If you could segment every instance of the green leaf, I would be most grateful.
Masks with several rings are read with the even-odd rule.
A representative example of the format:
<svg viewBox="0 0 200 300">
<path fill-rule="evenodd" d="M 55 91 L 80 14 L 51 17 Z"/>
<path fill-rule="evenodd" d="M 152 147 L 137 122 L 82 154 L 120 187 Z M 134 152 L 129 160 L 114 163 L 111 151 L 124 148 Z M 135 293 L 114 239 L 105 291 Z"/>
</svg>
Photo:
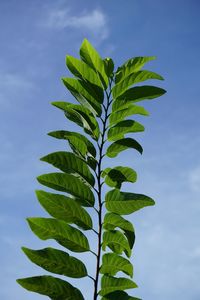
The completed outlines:
<svg viewBox="0 0 200 300">
<path fill-rule="evenodd" d="M 18 279 L 17 282 L 24 288 L 30 291 L 38 293 L 44 295 L 48 296 L 53 300 L 70 300 L 74 299 L 79 300 L 84 300 L 83 296 L 80 291 L 69 283 L 59 278 L 57 278 L 50 276 L 44 275 L 46 276 L 38 276 L 26 278 Z"/>
<path fill-rule="evenodd" d="M 135 284 L 132 280 L 131 280 L 127 278 L 117 278 L 105 275 L 104 275 L 101 280 L 101 286 L 102 288 L 100 292 L 99 291 L 99 295 L 103 296 L 108 294 L 114 291 L 124 290 L 128 289 L 137 288 L 136 282 Z"/>
<path fill-rule="evenodd" d="M 86 108 L 80 105 L 77 105 L 66 102 L 52 102 L 52 106 L 53 105 L 61 109 L 65 112 L 65 116 L 70 120 L 75 123 L 79 126 L 83 127 L 84 131 L 90 135 L 93 139 L 98 140 L 99 135 L 100 133 L 98 124 L 92 113 Z"/>
<path fill-rule="evenodd" d="M 82 80 L 88 81 L 97 87 L 99 87 L 99 92 L 101 96 L 103 92 L 101 82 L 96 72 L 87 64 L 81 60 L 78 59 L 68 55 L 66 57 L 66 63 L 68 68 L 74 75 Z"/>
<path fill-rule="evenodd" d="M 107 213 L 104 218 L 103 227 L 108 230 L 113 230 L 117 227 L 123 230 L 128 240 L 130 248 L 132 249 L 135 241 L 135 235 L 133 225 L 129 221 L 125 219 L 121 216 L 117 214 L 111 213 Z"/>
<path fill-rule="evenodd" d="M 103 235 L 103 239 L 102 248 L 104 252 L 107 246 L 114 252 L 118 254 L 122 254 L 123 250 L 127 256 L 130 257 L 131 255 L 131 250 L 128 242 L 124 235 L 119 231 L 117 230 L 114 230 L 110 231 L 105 231 Z"/>
<path fill-rule="evenodd" d="M 95 172 L 98 163 L 96 159 L 92 157 L 88 156 L 87 159 L 87 163 Z"/>
<path fill-rule="evenodd" d="M 142 132 L 145 129 L 143 125 L 138 122 L 137 122 L 133 120 L 123 120 L 125 121 L 121 121 L 109 129 L 107 135 L 109 141 L 116 141 L 116 140 L 124 138 L 124 135 L 128 133 Z"/>
<path fill-rule="evenodd" d="M 40 239 L 45 240 L 50 239 L 54 239 L 60 244 L 70 250 L 76 252 L 86 252 L 90 250 L 88 241 L 85 235 L 79 230 L 69 225 L 65 222 L 64 221 L 51 218 L 40 218 L 34 217 L 36 218 L 27 218 L 27 220 L 31 229 Z"/>
<path fill-rule="evenodd" d="M 120 67 L 118 69 L 116 73 L 115 82 L 116 83 L 120 82 L 122 80 L 129 75 L 140 70 L 144 65 L 145 64 L 149 61 L 153 60 L 156 58 L 153 56 L 149 57 L 136 57 L 132 58 L 127 61 Z"/>
<path fill-rule="evenodd" d="M 154 200 L 151 198 L 142 194 L 129 193 L 125 192 L 121 192 L 117 189 L 113 189 L 107 193 L 105 198 L 106 204 L 106 208 L 110 211 L 121 215 L 125 215 L 130 214 L 142 208 L 147 206 L 151 206 L 155 204 Z"/>
<path fill-rule="evenodd" d="M 86 162 L 86 160 L 85 159 L 88 154 L 88 150 L 86 145 L 83 141 L 78 138 L 74 136 L 70 136 L 72 137 L 68 137 L 68 142 L 70 147 L 74 154 L 75 154 L 80 157 L 80 158 Z"/>
<path fill-rule="evenodd" d="M 93 144 L 83 135 L 79 133 L 75 132 L 62 130 L 57 130 L 59 131 L 53 131 L 48 133 L 48 135 L 54 137 L 58 139 L 61 139 L 68 140 L 71 144 L 74 138 L 75 138 L 74 146 L 81 155 L 81 156 L 85 157 L 85 155 L 89 153 L 94 157 L 96 157 L 96 150 Z"/>
<path fill-rule="evenodd" d="M 100 269 L 100 273 L 103 274 L 107 274 L 112 276 L 116 275 L 116 273 L 121 271 L 130 276 L 131 277 L 133 277 L 133 267 L 129 260 L 114 253 L 106 253 L 108 254 L 104 254 L 102 260 L 102 265 Z"/>
<path fill-rule="evenodd" d="M 95 179 L 94 177 L 91 173 L 86 163 L 81 159 L 71 152 L 59 151 L 47 155 L 47 156 L 42 157 L 41 160 L 51 164 L 62 171 L 66 173 L 72 174 L 78 177 L 85 182 L 89 183 L 93 187 L 95 183 Z"/>
<path fill-rule="evenodd" d="M 39 250 L 35 250 L 29 249 L 25 247 L 21 247 L 23 251 L 32 262 L 38 265 L 44 269 L 50 272 L 74 278 L 79 278 L 86 277 L 87 275 L 87 270 L 84 264 L 78 259 L 74 257 L 63 251 L 55 249 L 50 247 Z"/>
<path fill-rule="evenodd" d="M 59 131 L 54 131 L 47 134 L 51 136 L 60 139 L 64 139 L 68 141 L 69 145 L 73 152 L 83 160 L 90 167 L 95 171 L 96 169 L 97 164 L 97 160 L 95 159 L 96 155 L 96 150 L 92 143 L 83 135 L 82 135 L 78 133 L 61 130 Z"/>
<path fill-rule="evenodd" d="M 105 71 L 104 63 L 98 52 L 94 48 L 88 41 L 87 39 L 84 39 L 80 49 L 80 55 L 81 59 L 98 73 L 100 77 L 100 79 L 104 87 L 104 89 L 106 89 L 108 85 L 108 78 Z"/>
<path fill-rule="evenodd" d="M 66 197 L 66 196 L 58 194 L 54 194 L 40 190 L 37 190 L 36 193 L 38 200 L 40 203 L 49 214 L 53 217 L 64 221 L 68 223 L 73 223 L 85 230 L 89 230 L 93 228 L 92 220 L 90 216 L 86 210 L 80 206 L 81 205 L 74 200 L 74 199 Z"/>
<path fill-rule="evenodd" d="M 142 71 L 138 71 L 134 73 L 129 75 L 126 77 L 120 82 L 115 85 L 112 90 L 112 94 L 114 99 L 119 98 L 128 88 L 134 84 L 145 81 L 150 79 L 154 79 L 163 80 L 163 77 L 156 73 L 150 71 L 144 70 Z"/>
<path fill-rule="evenodd" d="M 106 213 L 105 217 L 104 218 L 103 225 L 104 229 L 110 230 L 114 230 L 117 226 L 118 227 L 125 231 L 126 230 L 134 232 L 134 229 L 132 223 L 127 220 L 126 220 L 121 216 L 117 214 L 113 213 Z"/>
<path fill-rule="evenodd" d="M 120 139 L 111 144 L 107 149 L 106 155 L 111 158 L 115 157 L 121 152 L 130 148 L 132 148 L 136 150 L 140 153 L 142 154 L 143 150 L 142 146 L 135 140 L 131 138 L 122 138 L 124 139 Z"/>
<path fill-rule="evenodd" d="M 65 86 L 81 105 L 88 109 L 95 115 L 100 116 L 102 112 L 101 106 L 100 102 L 102 104 L 104 95 L 102 91 L 101 96 L 99 92 L 95 86 L 88 82 L 86 82 L 73 78 L 62 78 L 62 80 Z"/>
<path fill-rule="evenodd" d="M 105 71 L 108 77 L 112 76 L 113 75 L 114 67 L 114 63 L 112 59 L 110 58 L 106 58 L 103 60 L 104 62 Z"/>
<path fill-rule="evenodd" d="M 130 103 L 129 102 L 127 106 L 127 104 L 122 106 L 122 109 L 119 105 L 119 110 L 116 111 L 112 113 L 111 114 L 109 118 L 109 126 L 111 126 L 125 119 L 127 117 L 136 114 L 147 116 L 150 114 L 142 107 L 140 106 L 133 105 Z M 117 99 L 115 102 L 119 102 Z"/>
<path fill-rule="evenodd" d="M 128 167 L 116 166 L 118 167 L 111 168 L 107 168 L 103 171 L 102 176 L 105 177 L 105 183 L 111 187 L 115 187 L 120 189 L 123 182 L 135 182 L 137 179 L 137 173 L 132 169 Z"/>
<path fill-rule="evenodd" d="M 88 207 L 94 206 L 95 199 L 93 194 L 89 187 L 82 182 L 81 180 L 74 176 L 70 174 L 60 173 L 50 173 L 48 174 L 44 174 L 37 177 L 38 182 L 39 182 L 45 186 L 46 186 L 59 191 L 66 192 L 78 198 L 81 202 L 83 206 L 90 206 Z"/>
<path fill-rule="evenodd" d="M 145 100 L 149 100 L 154 99 L 161 96 L 167 92 L 163 89 L 158 87 L 152 86 L 138 86 L 129 89 L 124 92 L 118 99 L 113 102 L 112 111 L 114 112 L 122 109 L 124 106 L 129 105 L 132 103 L 141 102 L 139 101 Z"/>
<path fill-rule="evenodd" d="M 106 295 L 102 298 L 100 299 L 103 300 L 143 300 L 135 297 L 129 296 L 126 292 L 122 291 L 115 291 Z"/>
</svg>

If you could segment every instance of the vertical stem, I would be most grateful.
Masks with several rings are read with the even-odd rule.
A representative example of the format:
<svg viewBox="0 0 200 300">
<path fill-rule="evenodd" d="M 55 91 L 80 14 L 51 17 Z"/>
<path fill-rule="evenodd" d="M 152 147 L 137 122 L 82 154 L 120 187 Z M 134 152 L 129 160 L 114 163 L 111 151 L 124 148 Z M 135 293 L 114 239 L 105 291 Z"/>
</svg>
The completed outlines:
<svg viewBox="0 0 200 300">
<path fill-rule="evenodd" d="M 109 101 L 111 93 L 111 91 L 110 92 L 109 90 L 109 95 L 106 91 L 107 103 L 105 107 L 105 115 L 103 120 L 101 121 L 103 122 L 102 137 L 101 143 L 99 146 L 99 158 L 97 175 L 98 189 L 98 204 L 99 208 L 98 213 L 98 246 L 97 255 L 96 274 L 94 284 L 94 296 L 93 300 L 96 300 L 98 296 L 98 285 L 99 277 L 100 265 L 101 251 L 102 231 L 102 193 L 101 174 L 102 170 L 101 169 L 101 165 L 103 157 L 103 147 L 105 142 L 104 138 L 105 138 L 106 129 L 106 125 L 108 118 L 108 110 L 111 103 L 111 101 Z M 110 85 L 110 90 L 111 90 L 111 83 Z"/>
</svg>

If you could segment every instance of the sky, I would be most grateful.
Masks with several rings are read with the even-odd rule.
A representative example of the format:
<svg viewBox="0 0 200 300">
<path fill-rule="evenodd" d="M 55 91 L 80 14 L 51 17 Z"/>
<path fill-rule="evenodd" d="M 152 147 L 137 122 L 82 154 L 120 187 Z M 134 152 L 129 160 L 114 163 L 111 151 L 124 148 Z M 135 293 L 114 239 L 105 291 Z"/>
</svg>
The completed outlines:
<svg viewBox="0 0 200 300">
<path fill-rule="evenodd" d="M 150 1 L 140 0 L 113 1 L 47 0 L 0 0 L 0 136 L 1 140 L 0 155 L 1 172 L 0 177 L 1 208 L 0 213 L 0 255 L 1 265 L 0 280 L 1 284 L 0 300 L 36 300 L 45 297 L 26 291 L 14 281 L 18 278 L 46 274 L 43 270 L 31 263 L 20 250 L 21 246 L 37 249 L 57 245 L 54 241 L 40 241 L 29 229 L 25 219 L 32 216 L 47 216 L 36 200 L 34 190 L 42 187 L 34 179 L 40 174 L 54 170 L 38 159 L 51 152 L 66 149 L 65 142 L 48 137 L 46 133 L 58 129 L 73 130 L 73 125 L 68 122 L 59 110 L 50 105 L 51 101 L 63 100 L 71 101 L 71 97 L 62 84 L 60 78 L 69 75 L 65 65 L 65 54 L 77 56 L 82 41 L 85 37 L 96 47 L 103 57 L 113 57 L 117 67 L 130 57 L 155 55 L 158 59 L 147 64 L 149 69 L 162 75 L 166 80 L 157 84 L 167 90 L 167 94 L 155 100 L 143 102 L 145 107 L 150 113 L 150 117 L 140 119 L 146 130 L 137 136 L 145 151 L 142 156 L 132 151 L 128 151 L 118 157 L 117 164 L 132 166 L 138 172 L 138 181 L 133 186 L 125 185 L 125 189 L 149 195 L 156 200 L 156 206 L 146 208 L 130 216 L 136 231 L 136 242 L 131 260 L 134 266 L 134 280 L 140 287 L 129 293 L 145 300 L 200 300 L 200 294 L 200 170 L 200 118 L 199 85 L 200 21 L 199 15 L 200 5 L 199 0 L 154 0 Z M 92 283 L 88 278 L 80 280 L 69 280 L 81 289 L 87 300 L 92 298 Z M 80 254 L 87 263 L 89 272 L 92 273 L 94 261 L 88 254 Z M 94 236 L 89 233 L 89 239 L 93 244 Z"/>
</svg>

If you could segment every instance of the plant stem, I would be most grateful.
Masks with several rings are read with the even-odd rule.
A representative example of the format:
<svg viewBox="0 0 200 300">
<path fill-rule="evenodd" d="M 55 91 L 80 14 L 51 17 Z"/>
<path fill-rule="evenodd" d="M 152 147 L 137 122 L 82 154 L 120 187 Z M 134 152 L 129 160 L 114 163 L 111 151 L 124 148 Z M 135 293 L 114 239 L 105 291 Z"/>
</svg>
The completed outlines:
<svg viewBox="0 0 200 300">
<path fill-rule="evenodd" d="M 101 169 L 102 160 L 104 156 L 103 152 L 103 148 L 105 141 L 104 139 L 107 128 L 106 126 L 108 118 L 108 110 L 111 103 L 110 98 L 111 93 L 109 90 L 109 95 L 106 91 L 107 102 L 106 106 L 104 105 L 105 114 L 104 119 L 101 119 L 103 124 L 102 135 L 101 142 L 100 146 L 98 143 L 99 149 L 99 155 L 98 170 L 97 174 L 98 190 L 98 204 L 99 208 L 98 213 L 98 242 L 97 259 L 96 270 L 96 274 L 94 282 L 94 296 L 93 300 L 97 300 L 98 294 L 98 287 L 99 275 L 100 267 L 101 251 L 102 231 L 102 191 L 101 174 L 102 170 Z M 110 85 L 110 91 L 111 89 L 111 83 Z"/>
</svg>

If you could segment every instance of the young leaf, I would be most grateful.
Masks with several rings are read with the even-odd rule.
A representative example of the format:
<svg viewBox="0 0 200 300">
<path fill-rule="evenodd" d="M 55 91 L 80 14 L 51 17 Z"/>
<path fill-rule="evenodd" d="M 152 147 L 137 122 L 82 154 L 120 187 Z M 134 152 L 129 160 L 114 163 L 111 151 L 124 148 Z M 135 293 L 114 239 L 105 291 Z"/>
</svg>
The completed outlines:
<svg viewBox="0 0 200 300">
<path fill-rule="evenodd" d="M 38 200 L 45 210 L 53 217 L 64 221 L 68 223 L 73 223 L 75 224 L 84 230 L 89 230 L 93 228 L 92 220 L 90 216 L 86 210 L 77 203 L 74 199 L 66 197 L 66 196 L 58 194 L 55 194 L 47 192 L 41 190 L 37 190 L 36 193 Z"/>
<path fill-rule="evenodd" d="M 104 89 L 106 89 L 108 85 L 108 78 L 106 74 L 105 69 L 104 63 L 102 59 L 99 54 L 94 48 L 88 41 L 87 39 L 84 39 L 80 49 L 80 55 L 81 59 L 98 73 L 100 77 L 100 79 L 103 85 Z"/>
<path fill-rule="evenodd" d="M 38 293 L 44 295 L 48 296 L 53 300 L 69 300 L 73 299 L 80 300 L 84 300 L 82 293 L 76 288 L 69 283 L 59 278 L 57 278 L 50 276 L 44 275 L 46 276 L 38 276 L 26 278 L 18 279 L 17 282 L 24 288 L 30 291 Z"/>
<path fill-rule="evenodd" d="M 159 97 L 165 94 L 166 92 L 165 90 L 159 87 L 145 85 L 143 86 L 139 86 L 131 88 L 127 90 L 113 103 L 113 107 L 115 107 L 119 100 L 120 102 L 118 103 L 121 103 L 120 99 L 121 100 L 125 100 L 134 103 L 139 102 L 143 100 L 151 100 Z"/>
<path fill-rule="evenodd" d="M 95 199 L 93 194 L 90 188 L 81 181 L 81 180 L 74 176 L 70 174 L 60 173 L 51 173 L 47 174 L 41 175 L 37 177 L 38 182 L 48 187 L 59 191 L 66 192 L 74 196 L 75 197 L 79 198 L 83 206 L 93 206 L 94 204 Z"/>
<path fill-rule="evenodd" d="M 60 244 L 70 250 L 76 252 L 86 252 L 90 250 L 88 241 L 85 235 L 79 230 L 67 224 L 63 221 L 55 219 L 49 218 L 40 218 L 34 217 L 36 218 L 28 218 L 27 220 L 31 229 L 40 239 L 45 240 L 50 239 L 54 239 Z"/>
<path fill-rule="evenodd" d="M 66 58 L 66 64 L 69 70 L 77 77 L 82 80 L 87 81 L 95 85 L 98 90 L 100 94 L 99 95 L 101 96 L 103 94 L 102 85 L 100 80 L 96 72 L 87 64 L 81 60 L 80 60 L 69 55 L 67 55 Z"/>
<path fill-rule="evenodd" d="M 123 250 L 127 256 L 128 257 L 132 256 L 131 255 L 131 250 L 129 244 L 127 240 L 121 232 L 117 230 L 113 230 L 111 231 L 105 231 L 103 235 L 103 239 L 102 248 L 105 252 L 106 246 L 107 246 L 114 252 L 118 254 L 122 254 Z"/>
<path fill-rule="evenodd" d="M 142 71 L 138 71 L 125 77 L 122 81 L 118 83 L 113 87 L 112 92 L 113 98 L 116 99 L 124 93 L 129 87 L 137 83 L 145 81 L 150 79 L 154 79 L 163 80 L 163 77 L 156 73 L 150 71 L 144 70 Z"/>
<path fill-rule="evenodd" d="M 63 251 L 49 247 L 50 248 L 46 248 L 39 250 L 35 250 L 29 249 L 25 247 L 22 247 L 22 249 L 28 258 L 34 263 L 38 265 L 44 269 L 50 272 L 74 278 L 79 278 L 86 277 L 87 275 L 87 270 L 85 265 L 78 259 L 69 255 L 69 254 Z"/>
<path fill-rule="evenodd" d="M 131 120 L 123 120 L 125 121 L 121 121 L 112 127 L 108 130 L 108 134 L 107 134 L 109 142 L 110 141 L 116 141 L 116 140 L 124 138 L 124 135 L 128 133 L 142 132 L 145 129 L 143 125 L 138 122 Z"/>
<path fill-rule="evenodd" d="M 129 105 L 128 104 L 126 108 L 125 106 L 127 105 L 124 105 L 125 108 L 118 110 L 115 112 L 111 113 L 110 117 L 109 118 L 109 126 L 111 126 L 125 119 L 126 117 L 131 116 L 135 114 L 143 115 L 144 116 L 148 116 L 149 114 L 143 107 L 134 105 L 133 106 L 130 102 Z"/>
<path fill-rule="evenodd" d="M 73 78 L 62 78 L 63 83 L 70 92 L 76 99 L 77 101 L 87 109 L 89 109 L 94 115 L 101 116 L 102 111 L 100 103 L 102 103 L 103 99 L 103 92 L 100 96 L 98 89 L 96 92 L 96 87 L 90 83 L 86 83 L 83 81 Z M 100 101 L 98 103 L 97 99 L 98 100 Z"/>
<path fill-rule="evenodd" d="M 107 76 L 112 78 L 114 69 L 114 63 L 112 59 L 110 58 L 106 58 L 102 61 L 104 61 L 105 73 L 106 71 Z"/>
<path fill-rule="evenodd" d="M 129 193 L 125 192 L 121 192 L 117 189 L 114 189 L 110 191 L 106 194 L 105 202 L 106 200 L 106 208 L 110 211 L 117 214 L 124 215 L 130 214 L 142 208 L 147 206 L 151 206 L 155 204 L 154 200 L 151 198 L 142 194 Z"/>
<path fill-rule="evenodd" d="M 106 155 L 111 158 L 115 157 L 121 152 L 130 148 L 132 148 L 136 150 L 141 154 L 142 154 L 143 150 L 142 146 L 134 139 L 130 138 L 122 138 L 124 139 L 120 139 L 111 144 L 107 149 Z"/>
<path fill-rule="evenodd" d="M 153 56 L 149 57 L 136 57 L 132 58 L 127 61 L 120 67 L 118 69 L 116 73 L 115 79 L 115 83 L 117 83 L 119 82 L 129 75 L 138 71 L 148 62 L 155 59 L 155 57 Z"/>
<path fill-rule="evenodd" d="M 129 260 L 125 258 L 114 253 L 107 253 L 103 255 L 102 261 L 102 265 L 100 269 L 100 273 L 102 274 L 106 274 L 112 276 L 116 275 L 118 271 L 119 272 L 121 271 L 123 272 L 131 277 L 133 277 L 133 267 Z"/>
<path fill-rule="evenodd" d="M 58 151 L 47 155 L 47 156 L 42 157 L 41 160 L 51 164 L 62 171 L 66 173 L 73 174 L 83 181 L 88 183 L 92 186 L 94 186 L 95 182 L 95 178 L 94 177 L 91 173 L 86 163 L 81 159 L 74 154 L 69 152 L 62 151 Z"/>
<path fill-rule="evenodd" d="M 102 177 L 105 177 L 105 183 L 110 186 L 113 187 L 115 187 L 119 189 L 121 188 L 121 184 L 124 182 L 135 182 L 137 179 L 137 173 L 131 168 L 127 167 L 117 166 L 118 167 L 110 168 L 106 168 L 102 173 Z"/>
<path fill-rule="evenodd" d="M 124 290 L 133 288 L 137 288 L 137 286 L 132 280 L 125 278 L 117 278 L 110 276 L 104 275 L 101 280 L 101 286 L 102 288 L 100 292 L 99 291 L 99 295 L 103 296 L 108 294 L 114 291 Z"/>
</svg>

